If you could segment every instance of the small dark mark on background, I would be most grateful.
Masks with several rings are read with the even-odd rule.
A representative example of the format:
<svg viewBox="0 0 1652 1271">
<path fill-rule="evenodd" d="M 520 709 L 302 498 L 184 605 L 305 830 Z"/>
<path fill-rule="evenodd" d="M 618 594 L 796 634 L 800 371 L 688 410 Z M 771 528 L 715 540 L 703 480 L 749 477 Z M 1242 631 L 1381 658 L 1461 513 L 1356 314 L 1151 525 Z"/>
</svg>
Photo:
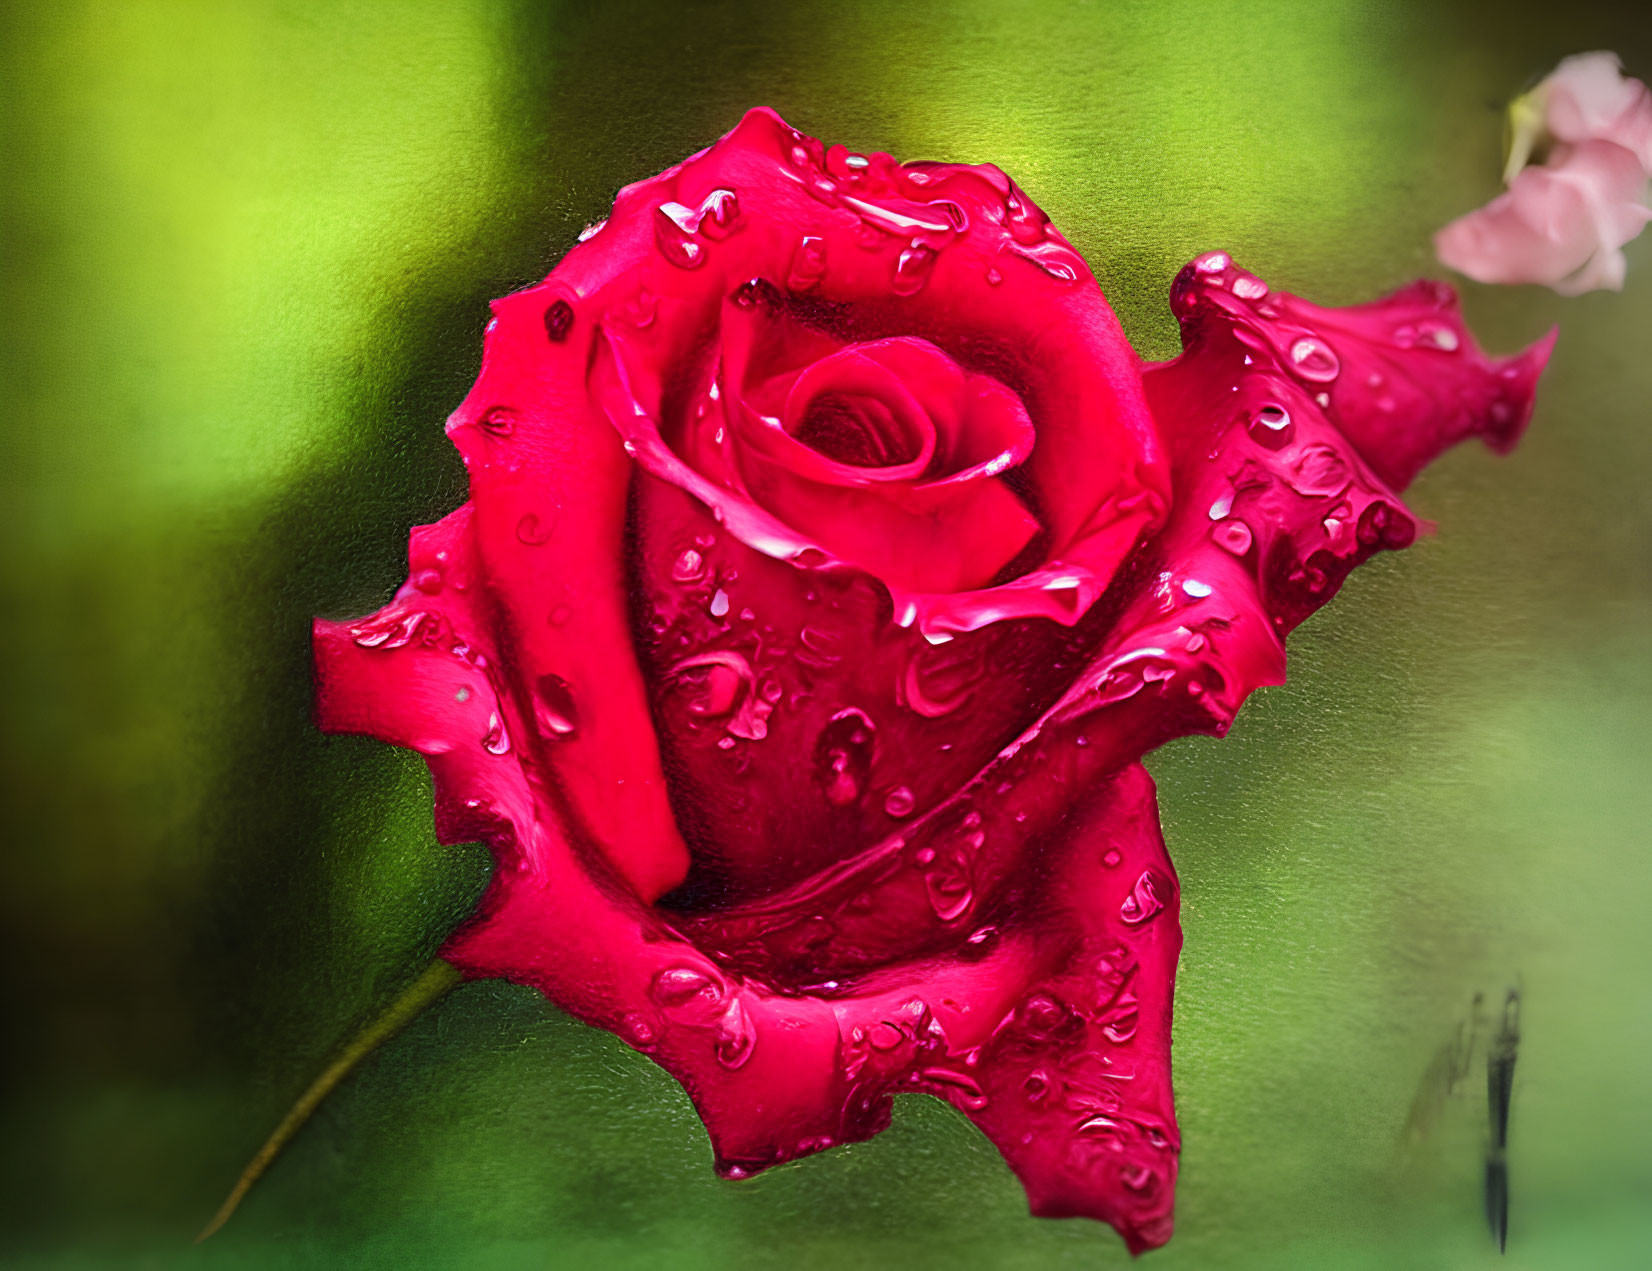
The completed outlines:
<svg viewBox="0 0 1652 1271">
<path fill-rule="evenodd" d="M 1485 1210 L 1489 1228 L 1500 1252 L 1506 1249 L 1509 1203 L 1509 1187 L 1506 1154 L 1513 1076 L 1520 1036 L 1519 1029 L 1520 996 L 1518 990 L 1510 989 L 1506 996 L 1498 1031 L 1488 1045 L 1487 1060 L 1488 1115 L 1490 1135 L 1485 1171 Z"/>
</svg>

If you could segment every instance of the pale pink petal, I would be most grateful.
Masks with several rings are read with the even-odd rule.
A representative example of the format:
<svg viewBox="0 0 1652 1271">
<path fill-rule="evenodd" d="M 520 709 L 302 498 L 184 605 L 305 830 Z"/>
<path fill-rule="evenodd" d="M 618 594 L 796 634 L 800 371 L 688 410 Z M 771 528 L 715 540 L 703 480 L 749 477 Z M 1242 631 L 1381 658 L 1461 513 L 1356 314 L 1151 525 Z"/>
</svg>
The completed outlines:
<svg viewBox="0 0 1652 1271">
<path fill-rule="evenodd" d="M 1652 174 L 1652 93 L 1643 82 L 1623 75 L 1619 58 L 1612 52 L 1598 51 L 1565 58 L 1537 90 L 1543 98 L 1546 129 L 1551 136 L 1562 142 L 1610 141 L 1635 153 L 1643 169 Z"/>
<path fill-rule="evenodd" d="M 1639 233 L 1651 214 L 1642 201 L 1648 177 L 1634 153 L 1610 142 L 1594 141 L 1558 147 L 1547 165 L 1522 169 L 1507 191 L 1485 206 L 1447 225 L 1434 236 L 1437 255 L 1444 264 L 1480 282 L 1505 284 L 1538 283 L 1570 295 L 1593 289 L 1622 289 L 1624 262 L 1620 248 Z"/>
</svg>

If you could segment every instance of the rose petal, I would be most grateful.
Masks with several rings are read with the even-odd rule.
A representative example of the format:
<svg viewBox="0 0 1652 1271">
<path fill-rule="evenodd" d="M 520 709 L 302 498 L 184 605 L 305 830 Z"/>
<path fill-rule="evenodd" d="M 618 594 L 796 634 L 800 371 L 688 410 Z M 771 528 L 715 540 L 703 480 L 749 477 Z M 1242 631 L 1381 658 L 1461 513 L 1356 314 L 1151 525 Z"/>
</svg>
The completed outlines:
<svg viewBox="0 0 1652 1271">
<path fill-rule="evenodd" d="M 604 847 L 614 868 L 647 900 L 671 890 L 687 875 L 688 855 L 671 815 L 646 695 L 630 640 L 623 552 L 624 508 L 631 467 L 608 423 L 594 415 L 583 391 L 583 372 L 594 333 L 576 318 L 558 341 L 547 337 L 551 313 L 570 309 L 565 288 L 549 283 L 495 303 L 478 381 L 448 424 L 469 471 L 472 498 L 467 508 L 415 537 L 410 552 L 413 579 L 377 618 L 388 622 L 414 610 L 431 612 L 489 667 L 498 667 L 497 648 L 510 649 L 509 679 L 488 672 L 500 724 Z M 385 736 L 404 707 L 363 687 L 397 674 L 375 662 L 376 651 L 351 642 L 343 624 L 317 623 L 318 718 L 324 728 Z M 434 716 L 425 725 L 458 728 L 457 720 Z M 423 575 L 435 590 L 427 594 L 416 585 Z"/>
<path fill-rule="evenodd" d="M 1001 1147 L 1026 1184 L 1034 1213 L 1092 1216 L 1114 1224 L 1138 1251 L 1168 1239 L 1178 1143 L 1169 1086 L 1169 1003 L 1180 936 L 1174 875 L 1159 838 L 1151 782 L 1133 767 L 1097 791 L 1061 852 L 1066 859 L 1036 920 L 985 931 L 956 954 L 852 986 L 820 986 L 816 996 L 783 995 L 728 974 L 622 894 L 596 887 L 569 839 L 544 822 L 511 827 L 534 835 L 535 873 L 501 870 L 474 921 L 456 933 L 441 955 L 474 977 L 498 976 L 535 986 L 568 1011 L 621 1037 L 673 1073 L 688 1091 L 711 1136 L 720 1173 L 741 1176 L 836 1144 L 867 1138 L 886 1126 L 893 1092 L 930 1092 L 965 1110 Z"/>
<path fill-rule="evenodd" d="M 633 501 L 642 656 L 672 781 L 674 805 L 693 846 L 692 887 L 674 903 L 701 905 L 749 900 L 796 882 L 878 841 L 951 794 L 1058 696 L 1082 661 L 1066 652 L 1074 633 L 1047 622 L 1007 621 L 938 645 L 894 623 L 887 592 L 861 571 L 825 565 L 804 570 L 748 548 L 680 489 L 645 475 L 635 485 Z M 768 708 L 762 739 L 751 744 L 728 729 L 729 717 L 708 712 L 696 684 L 674 674 L 684 661 L 716 653 L 738 653 L 750 671 L 749 693 Z M 867 741 L 846 751 L 839 733 L 850 713 L 869 724 Z"/>
<path fill-rule="evenodd" d="M 837 344 L 873 341 L 919 331 L 968 372 L 998 378 L 1017 394 L 1041 430 L 1027 465 L 1055 559 L 1046 572 L 1011 585 L 951 593 L 894 589 L 896 611 L 928 633 L 958 632 L 1013 617 L 1041 615 L 1070 626 L 1096 601 L 1124 557 L 1164 513 L 1164 460 L 1139 392 L 1139 366 L 1084 263 L 1018 189 L 994 167 L 902 168 L 885 155 L 869 155 L 864 166 L 846 166 L 767 111 L 753 111 L 731 135 L 681 166 L 623 191 L 601 233 L 567 257 L 554 276 L 608 308 L 639 288 L 651 294 L 657 318 L 639 329 L 607 331 L 608 362 L 597 369 L 608 415 L 644 468 L 705 501 L 743 542 L 784 560 L 827 550 L 740 495 L 726 467 L 676 453 L 666 439 L 683 413 L 697 410 L 716 370 L 694 363 L 724 304 L 755 278 L 793 303 L 829 317 Z M 686 232 L 726 192 L 741 210 L 718 234 L 739 240 L 738 250 L 721 251 L 721 238 Z"/>
<path fill-rule="evenodd" d="M 1284 635 L 1336 593 L 1347 573 L 1378 550 L 1408 546 L 1418 526 L 1380 472 L 1402 485 L 1439 451 L 1474 434 L 1506 447 L 1523 428 L 1552 337 L 1515 358 L 1495 362 L 1478 353 L 1457 317 L 1450 289 L 1424 284 L 1369 305 L 1328 311 L 1268 290 L 1218 252 L 1186 267 L 1171 290 L 1187 350 L 1177 360 L 1150 368 L 1145 381 L 1164 436 L 1172 442 L 1176 488 L 1171 520 L 1143 557 L 1087 666 L 1064 695 L 956 794 L 874 847 L 769 897 L 690 920 L 696 942 L 740 968 L 785 982 L 808 982 L 831 968 L 863 970 L 945 947 L 994 904 L 1047 834 L 1058 832 L 1071 792 L 1187 732 L 1225 733 L 1244 699 L 1257 687 L 1284 682 Z M 1384 411 L 1365 386 L 1338 383 L 1380 365 L 1412 387 L 1403 410 Z M 1434 335 L 1405 347 L 1387 345 L 1374 335 L 1408 318 Z M 936 873 L 969 882 L 970 904 L 936 906 Z"/>
</svg>

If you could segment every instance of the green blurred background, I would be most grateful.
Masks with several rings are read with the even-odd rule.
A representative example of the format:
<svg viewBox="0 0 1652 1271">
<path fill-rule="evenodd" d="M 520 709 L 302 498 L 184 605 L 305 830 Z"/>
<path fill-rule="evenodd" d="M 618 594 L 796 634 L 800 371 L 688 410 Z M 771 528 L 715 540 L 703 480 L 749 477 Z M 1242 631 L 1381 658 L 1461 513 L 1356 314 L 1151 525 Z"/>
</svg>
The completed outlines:
<svg viewBox="0 0 1652 1271">
<path fill-rule="evenodd" d="M 1652 78 L 1652 33 L 1643 5 L 953 3 L 673 7 L 635 4 L 49 3 L 7 4 L 0 39 L 4 339 L 3 766 L 7 824 L 0 915 L 8 983 L 0 1259 L 7 1267 L 579 1267 L 1121 1266 L 1129 1260 L 1107 1228 L 1026 1218 L 1021 1190 L 984 1138 L 938 1103 L 908 1096 L 886 1135 L 736 1185 L 715 1180 L 704 1135 L 681 1089 L 641 1056 L 501 983 L 463 987 L 382 1052 L 330 1101 L 222 1234 L 198 1249 L 188 1243 L 254 1147 L 336 1044 L 405 983 L 474 900 L 489 868 L 480 849 L 435 846 L 423 763 L 369 740 L 320 738 L 310 727 L 306 622 L 375 608 L 402 579 L 405 532 L 463 499 L 463 471 L 441 428 L 477 370 L 487 300 L 540 278 L 623 185 L 698 149 L 759 102 L 823 137 L 900 156 L 994 160 L 1018 177 L 1087 256 L 1141 352 L 1163 358 L 1178 346 L 1164 296 L 1193 253 L 1221 245 L 1274 284 L 1325 302 L 1354 302 L 1431 271 L 1430 231 L 1495 192 L 1503 102 L 1567 53 L 1607 46 Z M 1625 293 L 1564 301 L 1537 289 L 1464 288 L 1472 323 L 1500 351 L 1562 325 L 1529 440 L 1510 460 L 1464 449 L 1428 472 L 1410 499 L 1441 533 L 1365 568 L 1293 641 L 1290 686 L 1258 694 L 1226 742 L 1191 739 L 1156 755 L 1166 831 L 1186 889 L 1174 1064 L 1185 1143 L 1176 1235 L 1157 1267 L 1629 1267 L 1652 1254 L 1652 871 L 1646 855 L 1652 725 L 1648 479 L 1652 471 L 1652 246 L 1636 243 Z M 1510 1251 L 1499 1263 L 1479 1212 L 1484 1070 L 1449 1095 L 1423 1076 L 1480 989 L 1494 1003 L 1517 981 L 1526 995 L 1513 1113 Z M 1429 1133 L 1401 1134 L 1415 1106 Z"/>
</svg>

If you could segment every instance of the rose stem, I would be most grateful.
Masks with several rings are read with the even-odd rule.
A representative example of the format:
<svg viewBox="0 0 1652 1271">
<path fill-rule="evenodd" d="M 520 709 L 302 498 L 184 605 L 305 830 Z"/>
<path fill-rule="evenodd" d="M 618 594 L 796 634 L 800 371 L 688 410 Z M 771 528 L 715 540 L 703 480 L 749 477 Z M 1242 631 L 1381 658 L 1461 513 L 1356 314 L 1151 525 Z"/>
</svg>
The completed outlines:
<svg viewBox="0 0 1652 1271">
<path fill-rule="evenodd" d="M 242 1172 L 222 1206 L 196 1239 L 199 1244 L 223 1226 L 253 1185 L 321 1103 L 366 1056 L 413 1021 L 425 1009 L 461 982 L 462 975 L 452 964 L 436 958 L 409 987 L 355 1037 L 303 1093 Z"/>
</svg>

